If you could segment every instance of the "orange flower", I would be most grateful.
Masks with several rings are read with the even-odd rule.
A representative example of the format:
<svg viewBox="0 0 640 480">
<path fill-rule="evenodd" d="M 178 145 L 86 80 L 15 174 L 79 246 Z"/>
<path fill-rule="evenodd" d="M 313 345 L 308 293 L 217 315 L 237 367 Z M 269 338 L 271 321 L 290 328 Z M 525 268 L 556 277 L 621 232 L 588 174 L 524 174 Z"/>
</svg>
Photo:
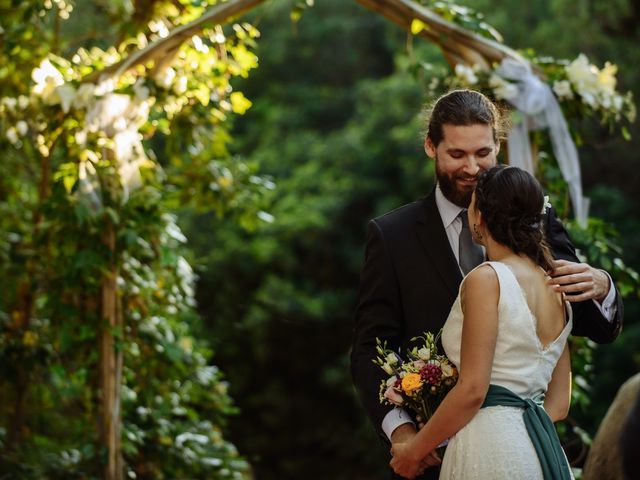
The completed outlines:
<svg viewBox="0 0 640 480">
<path fill-rule="evenodd" d="M 420 375 L 416 373 L 408 373 L 403 377 L 401 385 L 403 390 L 406 394 L 410 394 L 416 390 L 422 387 L 422 380 Z"/>
</svg>

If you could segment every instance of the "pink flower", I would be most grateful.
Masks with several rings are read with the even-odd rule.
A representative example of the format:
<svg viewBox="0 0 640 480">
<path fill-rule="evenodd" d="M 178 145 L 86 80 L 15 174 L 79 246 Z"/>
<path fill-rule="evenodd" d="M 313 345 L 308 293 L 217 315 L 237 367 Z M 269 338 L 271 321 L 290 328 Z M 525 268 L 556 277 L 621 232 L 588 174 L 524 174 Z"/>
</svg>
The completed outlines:
<svg viewBox="0 0 640 480">
<path fill-rule="evenodd" d="M 384 398 L 385 398 L 391 403 L 397 406 L 401 406 L 403 403 L 403 399 L 401 395 L 391 386 L 389 386 L 386 390 L 384 394 Z"/>
</svg>

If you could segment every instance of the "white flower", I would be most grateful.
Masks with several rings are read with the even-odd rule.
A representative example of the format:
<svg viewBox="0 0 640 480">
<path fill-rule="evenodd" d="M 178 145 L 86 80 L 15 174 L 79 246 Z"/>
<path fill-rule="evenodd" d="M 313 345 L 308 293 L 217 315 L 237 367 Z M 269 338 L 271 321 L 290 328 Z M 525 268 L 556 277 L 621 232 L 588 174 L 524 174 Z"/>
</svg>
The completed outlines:
<svg viewBox="0 0 640 480">
<path fill-rule="evenodd" d="M 567 80 L 559 80 L 561 81 L 555 80 L 553 86 L 553 90 L 559 99 L 571 99 L 574 97 L 573 92 L 571 88 L 571 83 Z"/>
<path fill-rule="evenodd" d="M 549 196 L 547 195 L 545 195 L 543 201 L 543 206 L 541 212 L 543 215 L 547 212 L 547 209 L 552 207 L 552 206 L 549 201 Z"/>
<path fill-rule="evenodd" d="M 15 128 L 14 127 L 10 127 L 6 132 L 6 136 L 9 141 L 13 144 L 15 145 L 19 140 L 17 132 Z"/>
<path fill-rule="evenodd" d="M 455 67 L 455 73 L 457 78 L 467 85 L 471 86 L 477 84 L 478 80 L 477 76 L 472 68 L 462 64 L 457 64 Z"/>
<path fill-rule="evenodd" d="M 419 358 L 425 361 L 429 360 L 431 356 L 431 354 L 430 350 L 426 347 L 423 347 L 418 350 L 417 354 Z"/>
<path fill-rule="evenodd" d="M 173 88 L 174 92 L 178 95 L 182 95 L 183 94 L 187 91 L 188 81 L 187 77 L 183 75 L 181 75 L 174 84 Z"/>
<path fill-rule="evenodd" d="M 192 41 L 195 49 L 200 52 L 206 54 L 210 51 L 209 50 L 208 46 L 204 44 L 199 36 L 195 35 L 192 37 Z"/>
<path fill-rule="evenodd" d="M 602 71 L 590 63 L 588 59 L 584 54 L 580 54 L 575 60 L 565 67 L 568 78 L 573 85 L 575 89 L 582 98 L 582 101 L 591 107 L 596 108 L 601 105 L 605 108 L 611 107 L 611 96 L 614 95 L 616 82 L 615 75 L 617 68 L 616 66 L 607 62 Z"/>
<path fill-rule="evenodd" d="M 391 386 L 395 385 L 396 381 L 397 383 L 398 378 L 395 374 L 387 379 L 386 384 L 388 387 Z"/>
<path fill-rule="evenodd" d="M 73 100 L 73 104 L 74 108 L 80 109 L 84 109 L 89 107 L 94 98 L 96 87 L 93 83 L 82 83 L 79 87 Z"/>
<path fill-rule="evenodd" d="M 565 67 L 566 74 L 571 83 L 578 87 L 579 86 L 588 85 L 592 84 L 597 74 L 597 70 L 594 66 L 590 64 L 588 58 L 582 52 L 578 57 Z"/>
<path fill-rule="evenodd" d="M 518 94 L 518 89 L 516 85 L 510 83 L 506 83 L 502 86 L 494 89 L 495 96 L 499 99 L 510 100 L 516 98 Z"/>
<path fill-rule="evenodd" d="M 35 68 L 32 73 L 32 78 L 36 84 L 33 88 L 33 92 L 37 95 L 41 96 L 46 103 L 55 104 L 56 102 L 54 95 L 56 88 L 64 84 L 64 79 L 62 75 L 51 63 L 48 59 L 44 59 L 41 63 L 39 67 Z"/>
<path fill-rule="evenodd" d="M 446 363 L 440 365 L 443 377 L 449 377 L 453 376 L 454 372 L 454 369 L 450 364 Z"/>
<path fill-rule="evenodd" d="M 397 364 L 397 360 L 398 362 L 396 355 L 393 353 L 389 353 L 386 358 L 386 362 L 390 365 L 394 365 Z"/>
<path fill-rule="evenodd" d="M 84 128 L 83 130 L 80 130 L 75 133 L 75 138 L 76 144 L 81 145 L 85 145 L 87 140 L 87 132 Z"/>
<path fill-rule="evenodd" d="M 19 135 L 22 136 L 26 135 L 28 131 L 28 126 L 26 122 L 22 120 L 19 120 L 16 125 L 16 129 Z"/>
<path fill-rule="evenodd" d="M 18 105 L 21 110 L 23 110 L 27 108 L 28 107 L 30 102 L 28 97 L 24 95 L 20 95 L 18 98 Z"/>
<path fill-rule="evenodd" d="M 505 80 L 497 74 L 492 74 L 489 79 L 489 84 L 492 88 L 496 98 L 500 99 L 509 100 L 513 99 L 518 96 L 518 89 L 516 85 Z"/>
<path fill-rule="evenodd" d="M 613 103 L 614 111 L 619 112 L 622 110 L 623 104 L 623 99 L 621 95 L 614 95 L 613 98 Z"/>
<path fill-rule="evenodd" d="M 116 86 L 114 79 L 108 79 L 104 81 L 95 86 L 94 95 L 97 96 L 103 96 L 114 91 Z"/>
<path fill-rule="evenodd" d="M 13 111 L 18 103 L 18 100 L 12 97 L 3 97 L 2 99 L 2 103 L 6 108 Z"/>
<path fill-rule="evenodd" d="M 152 32 L 156 32 L 162 38 L 163 38 L 169 35 L 169 30 L 168 28 L 162 20 L 158 20 L 160 21 L 155 21 L 149 22 L 148 26 Z"/>
<path fill-rule="evenodd" d="M 141 77 L 134 83 L 133 90 L 135 94 L 136 100 L 142 102 L 146 101 L 149 97 L 149 88 L 144 85 L 144 81 Z"/>
<path fill-rule="evenodd" d="M 158 72 L 154 75 L 153 79 L 161 88 L 169 89 L 173 83 L 176 76 L 176 73 L 174 69 L 169 67 Z"/>
<path fill-rule="evenodd" d="M 394 371 L 392 367 L 387 363 L 383 363 L 381 367 L 387 374 L 392 375 L 394 374 Z"/>
<path fill-rule="evenodd" d="M 64 113 L 68 113 L 76 95 L 76 91 L 74 87 L 68 84 L 63 84 L 55 89 L 55 92 L 57 95 L 61 104 L 62 109 Z"/>
</svg>

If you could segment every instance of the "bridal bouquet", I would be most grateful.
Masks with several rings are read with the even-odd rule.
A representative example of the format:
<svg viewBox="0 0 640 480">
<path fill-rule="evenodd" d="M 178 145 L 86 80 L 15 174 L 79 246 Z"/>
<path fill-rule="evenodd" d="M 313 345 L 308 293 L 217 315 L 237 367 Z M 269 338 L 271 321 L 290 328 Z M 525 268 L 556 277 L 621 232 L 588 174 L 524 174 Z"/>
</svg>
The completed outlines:
<svg viewBox="0 0 640 480">
<path fill-rule="evenodd" d="M 387 343 L 376 339 L 378 356 L 372 361 L 381 368 L 390 376 L 382 381 L 380 387 L 380 403 L 401 406 L 416 415 L 416 419 L 420 422 L 426 422 L 432 415 L 449 390 L 455 385 L 458 377 L 457 369 L 446 356 L 438 353 L 437 342 L 441 332 L 436 335 L 428 332 L 421 336 L 413 338 L 412 343 L 420 339 L 421 343 L 408 351 L 405 359 L 401 358 L 397 353 L 387 348 Z"/>
</svg>

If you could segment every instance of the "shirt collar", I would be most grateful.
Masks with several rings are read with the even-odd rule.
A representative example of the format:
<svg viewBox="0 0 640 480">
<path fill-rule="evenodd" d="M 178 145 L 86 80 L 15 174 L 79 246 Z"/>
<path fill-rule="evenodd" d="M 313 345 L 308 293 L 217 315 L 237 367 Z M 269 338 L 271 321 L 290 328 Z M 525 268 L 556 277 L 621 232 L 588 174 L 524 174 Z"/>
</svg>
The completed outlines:
<svg viewBox="0 0 640 480">
<path fill-rule="evenodd" d="M 463 208 L 453 203 L 445 197 L 440 188 L 440 184 L 436 184 L 435 199 L 437 207 L 443 222 L 444 228 L 447 229 L 451 224 L 458 216 L 463 209 Z"/>
</svg>

